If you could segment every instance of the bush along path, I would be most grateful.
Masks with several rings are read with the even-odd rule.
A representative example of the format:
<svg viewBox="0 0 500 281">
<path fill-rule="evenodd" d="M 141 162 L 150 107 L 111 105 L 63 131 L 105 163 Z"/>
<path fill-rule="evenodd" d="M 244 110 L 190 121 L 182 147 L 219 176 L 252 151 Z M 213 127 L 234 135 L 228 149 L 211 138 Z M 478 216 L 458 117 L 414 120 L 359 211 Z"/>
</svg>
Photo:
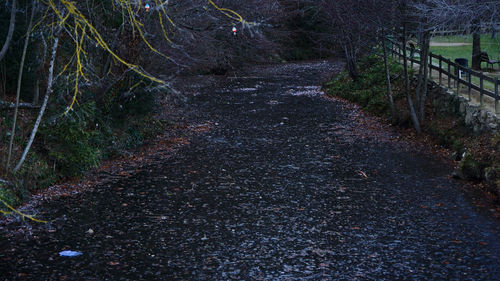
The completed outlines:
<svg viewBox="0 0 500 281">
<path fill-rule="evenodd" d="M 189 119 L 194 124 L 211 124 L 174 153 L 124 177 L 98 185 L 88 192 L 56 198 L 36 205 L 37 217 L 51 221 L 46 224 L 27 225 L 18 221 L 1 225 L 0 254 L 0 275 L 5 280 L 25 279 L 48 280 L 68 279 L 103 280 L 111 279 L 148 280 L 380 280 L 408 279 L 429 280 L 500 280 L 500 225 L 486 205 L 472 204 L 478 200 L 463 184 L 449 178 L 452 171 L 451 165 L 424 148 L 401 141 L 397 134 L 365 116 L 354 107 L 341 101 L 325 99 L 317 87 L 323 74 L 339 70 L 339 63 L 301 63 L 253 68 L 232 77 L 210 79 L 210 83 L 188 83 L 197 86 L 187 89 L 191 109 Z"/>
</svg>

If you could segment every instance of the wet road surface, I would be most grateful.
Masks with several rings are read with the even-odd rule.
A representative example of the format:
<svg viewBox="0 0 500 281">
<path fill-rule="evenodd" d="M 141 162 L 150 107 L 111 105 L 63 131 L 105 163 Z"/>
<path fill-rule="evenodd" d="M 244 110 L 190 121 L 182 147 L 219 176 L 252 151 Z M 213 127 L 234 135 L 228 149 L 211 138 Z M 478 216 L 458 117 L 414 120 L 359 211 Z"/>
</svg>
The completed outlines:
<svg viewBox="0 0 500 281">
<path fill-rule="evenodd" d="M 234 77 L 217 79 L 206 85 L 193 83 L 189 97 L 192 124 L 209 124 L 211 129 L 194 137 L 174 154 L 128 177 L 99 186 L 90 192 L 58 198 L 37 207 L 38 217 L 53 220 L 49 225 L 36 225 L 21 234 L 8 231 L 18 226 L 14 223 L 3 227 L 0 240 L 0 279 L 16 280 L 263 280 L 500 280 L 500 225 L 488 211 L 470 204 L 472 200 L 462 184 L 450 179 L 451 168 L 448 163 L 399 141 L 394 133 L 386 132 L 390 141 L 384 141 L 360 127 L 350 107 L 338 101 L 326 100 L 317 89 L 322 74 L 333 72 L 337 66 L 330 63 L 300 63 L 256 68 Z M 84 254 L 71 258 L 58 256 L 61 250 L 77 250 Z"/>
</svg>

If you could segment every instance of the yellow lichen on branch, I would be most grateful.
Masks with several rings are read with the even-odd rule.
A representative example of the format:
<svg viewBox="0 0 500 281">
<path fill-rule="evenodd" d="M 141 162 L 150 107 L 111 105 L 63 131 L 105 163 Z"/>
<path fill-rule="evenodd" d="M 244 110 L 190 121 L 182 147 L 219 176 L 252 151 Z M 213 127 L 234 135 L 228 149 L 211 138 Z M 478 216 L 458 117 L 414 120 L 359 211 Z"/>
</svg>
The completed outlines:
<svg viewBox="0 0 500 281">
<path fill-rule="evenodd" d="M 132 10 L 132 8 L 129 1 L 125 1 L 126 3 L 126 7 L 133 25 L 135 26 L 138 31 L 139 34 L 144 43 L 147 45 L 150 50 L 159 55 L 165 58 L 170 60 L 170 57 L 169 57 L 162 53 L 152 46 L 148 40 L 146 38 L 142 30 L 143 24 L 137 20 Z"/>
<path fill-rule="evenodd" d="M 163 5 L 164 4 L 159 4 L 158 0 L 155 0 L 155 4 L 161 8 L 159 9 L 158 10 L 158 14 L 160 25 L 161 26 L 164 38 L 170 43 L 172 43 L 172 42 L 168 36 L 164 25 L 163 22 L 163 16 L 165 16 L 174 27 L 173 21 L 169 18 Z"/>
<path fill-rule="evenodd" d="M 75 34 L 75 48 L 76 62 L 75 81 L 74 92 L 70 106 L 66 110 L 64 114 L 66 114 L 72 109 L 74 105 L 77 100 L 77 98 L 79 91 L 79 79 L 81 75 L 84 79 L 88 81 L 83 71 L 83 67 L 81 59 L 81 54 L 85 55 L 85 51 L 82 47 L 84 40 L 86 36 L 85 30 L 85 26 L 82 27 L 75 19 L 75 26 L 74 30 Z M 81 27 L 81 36 L 79 36 L 78 31 Z M 80 39 L 77 38 L 80 37 Z"/>
<path fill-rule="evenodd" d="M 41 223 L 47 223 L 47 221 L 36 219 L 33 215 L 29 215 L 22 212 L 21 212 L 10 205 L 6 202 L 4 200 L 0 199 L 0 202 L 4 204 L 7 208 L 11 210 L 12 212 L 8 212 L 1 210 L 0 211 L 3 214 L 12 214 L 13 212 L 21 216 L 23 219 L 27 218 L 33 221 Z"/>
<path fill-rule="evenodd" d="M 162 80 L 157 78 L 145 72 L 137 65 L 128 62 L 123 59 L 114 52 L 110 48 L 100 33 L 78 9 L 73 1 L 63 0 L 59 0 L 68 13 L 61 11 L 52 0 L 48 0 L 48 6 L 58 18 L 57 25 L 64 26 L 68 29 L 74 32 L 75 49 L 75 53 L 69 63 L 63 68 L 64 73 L 76 57 L 75 82 L 74 92 L 71 104 L 66 109 L 65 113 L 69 112 L 77 101 L 77 97 L 79 92 L 79 88 L 80 76 L 87 80 L 82 62 L 82 56 L 87 56 L 83 45 L 85 39 L 90 39 L 96 42 L 96 44 L 110 54 L 114 59 L 141 76 L 157 83 L 162 84 L 167 84 Z M 133 29 L 137 29 L 142 39 L 149 49 L 158 54 L 170 60 L 170 58 L 153 47 L 146 38 L 142 30 L 143 24 L 138 21 L 134 15 L 130 2 L 125 0 L 120 0 L 119 3 L 123 11 L 126 10 Z M 73 24 L 68 24 L 67 21 L 71 16 L 73 19 Z"/>
<path fill-rule="evenodd" d="M 209 4 L 213 5 L 212 6 L 223 14 L 232 19 L 241 23 L 245 25 L 255 25 L 255 23 L 253 22 L 248 22 L 238 13 L 231 9 L 220 7 L 211 0 L 208 0 Z"/>
<path fill-rule="evenodd" d="M 243 17 L 236 12 L 230 9 L 226 8 L 222 8 L 215 4 L 212 0 L 208 0 L 209 3 L 215 8 L 221 12 L 228 17 L 235 20 L 239 22 L 244 22 L 244 21 Z"/>
</svg>

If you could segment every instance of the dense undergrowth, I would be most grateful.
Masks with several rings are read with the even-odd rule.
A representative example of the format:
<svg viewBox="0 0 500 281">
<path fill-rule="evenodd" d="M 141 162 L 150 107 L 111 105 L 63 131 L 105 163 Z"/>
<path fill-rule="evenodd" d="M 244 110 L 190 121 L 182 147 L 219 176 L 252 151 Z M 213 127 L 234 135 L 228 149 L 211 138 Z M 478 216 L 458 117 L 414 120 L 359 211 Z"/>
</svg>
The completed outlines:
<svg viewBox="0 0 500 281">
<path fill-rule="evenodd" d="M 438 109 L 433 107 L 432 102 L 428 101 L 426 105 L 426 120 L 423 125 L 424 137 L 436 144 L 452 151 L 451 157 L 457 161 L 456 175 L 461 178 L 477 181 L 487 182 L 488 190 L 498 194 L 500 190 L 500 134 L 484 133 L 480 135 L 473 134 L 472 128 L 467 127 L 462 116 L 445 113 Z M 391 113 L 386 93 L 386 81 L 383 61 L 378 56 L 365 56 L 359 64 L 360 76 L 358 81 L 353 81 L 345 71 L 323 85 L 328 95 L 341 97 L 358 104 L 366 111 L 378 116 L 385 117 L 389 122 Z M 411 128 L 411 121 L 409 115 L 406 98 L 403 93 L 403 87 L 402 64 L 392 61 L 390 65 L 391 78 L 393 85 L 393 94 L 396 107 L 396 116 L 394 124 L 404 128 Z"/>
<path fill-rule="evenodd" d="M 359 66 L 360 71 L 358 81 L 352 80 L 346 71 L 341 73 L 332 80 L 323 85 L 329 95 L 342 97 L 363 107 L 363 109 L 371 113 L 389 118 L 390 116 L 390 110 L 386 95 L 385 69 L 383 64 L 377 56 L 366 56 L 360 61 Z M 397 111 L 397 118 L 398 122 L 409 125 L 408 118 L 404 115 L 404 111 Z M 402 67 L 396 63 L 390 63 L 390 69 L 391 73 L 401 73 Z M 401 103 L 404 97 L 399 91 L 394 91 L 394 99 L 396 104 Z M 401 87 L 402 80 L 398 74 L 393 81 L 395 88 Z"/>
<path fill-rule="evenodd" d="M 164 122 L 155 118 L 155 100 L 160 91 L 149 87 L 135 77 L 131 77 L 120 82 L 99 98 L 87 93 L 88 98 L 66 114 L 62 114 L 67 101 L 59 95 L 59 99 L 51 104 L 36 137 L 35 146 L 29 153 L 26 161 L 20 171 L 14 175 L 10 174 L 7 178 L 10 184 L 0 182 L 0 198 L 11 205 L 17 205 L 27 199 L 30 194 L 65 179 L 79 177 L 90 169 L 99 165 L 102 160 L 122 155 L 126 151 L 141 145 L 144 141 L 157 135 L 164 128 Z M 20 154 L 26 143 L 29 132 L 33 126 L 35 112 L 24 112 L 19 125 L 20 136 L 15 138 L 14 151 L 14 159 L 19 159 Z M 8 133 L 12 123 L 11 114 L 7 112 L 2 112 L 1 136 L 3 145 L 7 143 Z M 6 149 L 1 146 L 2 156 Z M 4 166 L 0 170 L 5 175 Z M 58 97 L 58 92 L 53 94 Z"/>
</svg>

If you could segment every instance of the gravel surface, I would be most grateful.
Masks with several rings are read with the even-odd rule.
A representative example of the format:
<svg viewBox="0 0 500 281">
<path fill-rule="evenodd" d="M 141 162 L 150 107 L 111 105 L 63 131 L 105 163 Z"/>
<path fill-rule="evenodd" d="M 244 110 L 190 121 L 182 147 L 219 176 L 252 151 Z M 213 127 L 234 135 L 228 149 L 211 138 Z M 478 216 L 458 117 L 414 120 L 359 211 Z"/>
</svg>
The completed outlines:
<svg viewBox="0 0 500 281">
<path fill-rule="evenodd" d="M 186 87 L 190 108 L 188 120 L 193 124 L 211 128 L 195 136 L 174 154 L 127 177 L 103 184 L 88 192 L 56 198 L 37 207 L 38 217 L 52 220 L 49 224 L 28 226 L 18 221 L 0 227 L 0 279 L 73 280 L 397 280 L 500 280 L 500 224 L 486 209 L 470 203 L 475 200 L 463 184 L 449 178 L 452 168 L 448 162 L 400 140 L 396 133 L 368 125 L 359 110 L 341 101 L 325 99 L 317 86 L 325 76 L 342 66 L 334 61 L 254 67 L 232 77 L 194 77 Z M 58 253 L 64 250 L 80 251 L 83 255 L 62 258 Z"/>
</svg>

